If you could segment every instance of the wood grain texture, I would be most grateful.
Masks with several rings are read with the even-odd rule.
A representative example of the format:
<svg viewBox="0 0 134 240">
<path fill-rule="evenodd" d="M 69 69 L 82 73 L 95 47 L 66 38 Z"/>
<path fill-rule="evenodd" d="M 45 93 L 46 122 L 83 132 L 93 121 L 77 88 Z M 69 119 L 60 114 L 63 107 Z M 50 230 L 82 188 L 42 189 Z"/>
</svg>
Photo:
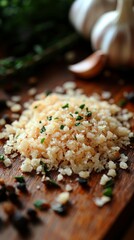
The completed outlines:
<svg viewBox="0 0 134 240">
<path fill-rule="evenodd" d="M 41 177 L 34 174 L 25 174 L 27 184 L 30 195 L 22 195 L 21 198 L 25 208 L 33 206 L 34 199 L 45 199 L 52 203 L 57 194 L 64 190 L 66 183 L 70 183 L 74 190 L 70 194 L 70 199 L 72 203 L 67 216 L 62 217 L 53 212 L 51 209 L 44 212 L 39 212 L 39 216 L 42 220 L 42 223 L 36 226 L 31 226 L 31 235 L 27 239 L 38 240 L 50 239 L 53 240 L 94 240 L 109 239 L 112 234 L 117 234 L 122 229 L 123 223 L 127 224 L 127 216 L 131 215 L 134 204 L 132 202 L 134 195 L 134 153 L 133 148 L 127 150 L 129 159 L 129 171 L 118 170 L 118 175 L 116 179 L 116 184 L 114 190 L 114 196 L 112 201 L 101 209 L 96 206 L 93 201 L 94 197 L 101 195 L 102 189 L 99 182 L 101 174 L 92 174 L 89 183 L 89 188 L 85 190 L 79 185 L 73 177 L 71 179 L 67 177 L 61 185 L 63 189 L 51 190 L 47 189 L 43 183 L 41 183 Z M 37 86 L 38 92 L 48 89 L 53 89 L 58 85 L 62 85 L 64 82 L 72 80 L 76 82 L 77 86 L 84 89 L 85 93 L 89 95 L 94 92 L 100 93 L 103 90 L 112 92 L 113 96 L 117 102 L 121 99 L 124 91 L 134 90 L 134 82 L 128 74 L 124 75 L 117 73 L 111 73 L 110 77 L 103 73 L 96 79 L 84 81 L 80 79 L 76 79 L 67 71 L 66 64 L 59 62 L 47 65 L 38 77 L 39 81 Z M 0 176 L 4 178 L 7 184 L 14 184 L 14 176 L 18 175 L 21 173 L 19 169 L 21 161 L 18 157 L 14 162 L 12 168 L 7 169 L 0 165 Z M 10 224 L 0 233 L 0 240 L 17 240 L 22 239 Z M 28 99 L 27 89 L 29 88 L 26 79 L 25 81 L 21 81 L 22 89 L 19 94 L 22 96 L 22 102 Z M 0 88 L 0 98 L 4 98 L 8 99 L 10 97 Z M 127 206 L 127 213 L 123 219 L 119 218 L 124 211 Z M 119 79 L 123 77 L 126 84 L 122 85 L 119 84 Z M 129 103 L 127 106 L 131 111 L 134 111 L 134 105 Z M 114 227 L 117 223 L 117 219 L 119 224 L 118 231 Z M 40 186 L 40 191 L 35 187 L 38 185 Z M 113 232 L 108 235 L 111 229 L 116 232 Z M 0 210 L 2 215 L 2 204 Z M 1 144 L 1 150 L 2 148 L 2 142 Z M 110 238 L 113 239 L 118 239 L 116 238 Z"/>
</svg>

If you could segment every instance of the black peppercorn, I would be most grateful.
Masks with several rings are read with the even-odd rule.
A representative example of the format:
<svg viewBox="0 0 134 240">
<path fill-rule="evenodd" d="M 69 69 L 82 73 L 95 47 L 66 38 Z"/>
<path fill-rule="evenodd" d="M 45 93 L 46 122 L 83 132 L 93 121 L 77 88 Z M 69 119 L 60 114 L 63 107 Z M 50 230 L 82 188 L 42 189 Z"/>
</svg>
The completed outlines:
<svg viewBox="0 0 134 240">
<path fill-rule="evenodd" d="M 29 228 L 28 223 L 29 223 L 27 218 L 20 213 L 19 212 L 15 212 L 13 216 L 12 217 L 11 221 L 14 227 L 23 235 L 27 235 L 29 232 Z"/>
<path fill-rule="evenodd" d="M 0 202 L 3 202 L 7 200 L 7 196 L 6 187 L 5 186 L 1 186 L 0 191 Z"/>
<path fill-rule="evenodd" d="M 26 183 L 24 182 L 20 183 L 19 181 L 16 186 L 21 192 L 26 193 L 27 192 Z"/>
<path fill-rule="evenodd" d="M 0 101 L 0 110 L 3 110 L 7 108 L 6 101 L 2 99 Z"/>
<path fill-rule="evenodd" d="M 88 179 L 83 178 L 79 177 L 78 180 L 79 184 L 83 185 L 87 185 L 88 181 Z"/>
<path fill-rule="evenodd" d="M 53 204 L 52 206 L 53 212 L 54 210 L 57 214 L 64 215 L 67 213 L 67 209 L 66 205 L 61 205 L 63 204 L 55 203 L 57 204 Z"/>
</svg>

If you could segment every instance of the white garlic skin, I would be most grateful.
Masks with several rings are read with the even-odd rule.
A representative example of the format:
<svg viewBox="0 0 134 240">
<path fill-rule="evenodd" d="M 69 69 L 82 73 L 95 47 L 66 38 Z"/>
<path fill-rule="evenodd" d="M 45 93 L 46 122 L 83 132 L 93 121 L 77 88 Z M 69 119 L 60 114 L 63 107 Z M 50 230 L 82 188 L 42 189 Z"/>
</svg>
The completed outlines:
<svg viewBox="0 0 134 240">
<path fill-rule="evenodd" d="M 71 22 L 77 31 L 87 38 L 91 37 L 90 36 L 90 33 L 95 23 L 100 16 L 105 13 L 105 12 L 114 10 L 116 6 L 117 0 L 76 0 L 72 5 L 72 6 L 69 13 L 69 18 Z"/>
<path fill-rule="evenodd" d="M 91 39 L 92 45 L 95 50 L 99 50 L 100 49 L 105 53 L 108 55 L 108 64 L 112 67 L 134 67 L 134 21 L 132 22 L 130 21 L 118 22 L 118 13 L 117 11 L 113 11 L 105 14 L 100 18 L 94 27 L 94 28 L 91 34 Z M 133 13 L 132 19 L 134 19 L 134 15 Z"/>
</svg>

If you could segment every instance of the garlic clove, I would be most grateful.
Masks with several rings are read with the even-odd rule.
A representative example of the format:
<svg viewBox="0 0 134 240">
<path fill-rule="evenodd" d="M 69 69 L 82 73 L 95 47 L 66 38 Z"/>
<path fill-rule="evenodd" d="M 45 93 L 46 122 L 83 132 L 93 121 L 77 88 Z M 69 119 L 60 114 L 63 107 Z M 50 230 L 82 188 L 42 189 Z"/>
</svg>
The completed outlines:
<svg viewBox="0 0 134 240">
<path fill-rule="evenodd" d="M 82 61 L 76 64 L 69 66 L 68 69 L 74 74 L 78 76 L 86 79 L 97 76 L 103 69 L 105 67 L 107 59 L 107 55 L 102 52 L 103 51 L 99 51 L 101 50 L 97 51 Z"/>
<path fill-rule="evenodd" d="M 89 38 L 90 34 L 91 31 L 95 23 L 99 17 L 103 14 L 108 11 L 114 10 L 116 6 L 117 0 L 75 0 L 71 7 L 69 14 L 69 18 L 71 22 L 77 31 L 87 38 Z"/>
</svg>

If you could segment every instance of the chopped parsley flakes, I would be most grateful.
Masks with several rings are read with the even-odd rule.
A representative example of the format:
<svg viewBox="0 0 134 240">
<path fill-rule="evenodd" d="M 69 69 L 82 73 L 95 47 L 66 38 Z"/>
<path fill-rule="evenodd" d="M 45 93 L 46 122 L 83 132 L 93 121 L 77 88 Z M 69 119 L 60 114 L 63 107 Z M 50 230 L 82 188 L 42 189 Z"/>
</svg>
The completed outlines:
<svg viewBox="0 0 134 240">
<path fill-rule="evenodd" d="M 63 109 L 68 108 L 69 108 L 69 104 L 68 103 L 63 106 L 62 107 Z"/>
<path fill-rule="evenodd" d="M 65 126 L 63 124 L 62 126 L 61 124 L 60 129 L 63 130 Z"/>
<path fill-rule="evenodd" d="M 86 104 L 83 104 L 79 106 L 80 109 L 84 109 L 85 105 Z"/>
<path fill-rule="evenodd" d="M 50 95 L 52 92 L 51 90 L 47 90 L 45 93 L 46 96 Z"/>
<path fill-rule="evenodd" d="M 0 161 L 4 161 L 4 155 L 0 154 Z"/>
<path fill-rule="evenodd" d="M 45 126 L 43 126 L 40 131 L 40 133 L 42 133 L 46 131 L 46 130 Z"/>
<path fill-rule="evenodd" d="M 78 120 L 82 120 L 84 118 L 81 116 L 79 116 L 75 119 Z"/>
<path fill-rule="evenodd" d="M 14 177 L 17 182 L 21 183 L 25 183 L 25 181 L 24 176 L 16 176 Z"/>
<path fill-rule="evenodd" d="M 37 109 L 38 107 L 39 106 L 34 106 L 34 109 Z"/>
<path fill-rule="evenodd" d="M 52 116 L 50 116 L 46 118 L 50 121 L 52 120 Z"/>
<path fill-rule="evenodd" d="M 74 134 L 74 139 L 77 140 L 76 134 L 75 136 Z"/>
<path fill-rule="evenodd" d="M 88 111 L 86 115 L 86 117 L 91 117 L 92 116 L 92 112 L 90 111 Z"/>
<path fill-rule="evenodd" d="M 105 189 L 104 188 L 103 195 L 110 197 L 112 197 L 112 195 L 113 189 L 110 187 L 109 187 Z"/>
<path fill-rule="evenodd" d="M 75 124 L 75 126 L 79 126 L 80 124 L 80 122 L 79 122 Z"/>
<path fill-rule="evenodd" d="M 41 140 L 41 144 L 43 144 L 45 140 L 45 138 L 42 138 Z"/>
</svg>

